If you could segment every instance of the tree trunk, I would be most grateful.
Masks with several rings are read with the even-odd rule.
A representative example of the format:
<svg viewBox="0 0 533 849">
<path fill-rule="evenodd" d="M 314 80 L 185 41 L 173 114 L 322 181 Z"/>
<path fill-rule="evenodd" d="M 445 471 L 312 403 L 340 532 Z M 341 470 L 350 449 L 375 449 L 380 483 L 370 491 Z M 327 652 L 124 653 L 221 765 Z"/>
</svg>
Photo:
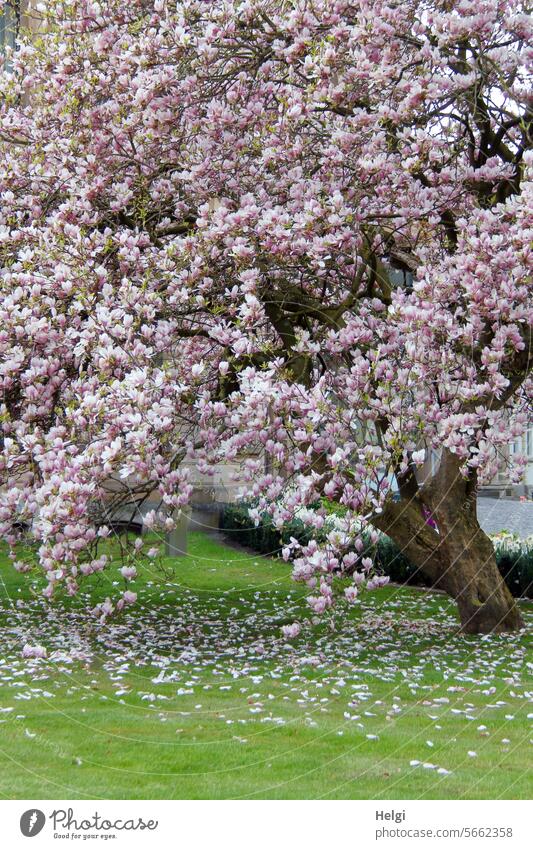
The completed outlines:
<svg viewBox="0 0 533 849">
<path fill-rule="evenodd" d="M 375 525 L 394 540 L 404 555 L 429 578 L 435 587 L 445 590 L 457 602 L 462 631 L 466 633 L 492 633 L 519 630 L 523 625 L 520 612 L 498 569 L 493 544 L 478 524 L 476 512 L 476 489 L 472 479 L 466 480 L 457 474 L 457 459 L 452 455 L 445 455 L 438 472 L 429 485 L 413 490 L 413 481 L 410 482 L 408 497 L 388 505 L 381 514 L 372 520 Z M 430 527 L 424 514 L 424 508 L 430 511 L 437 528 Z"/>
<path fill-rule="evenodd" d="M 442 523 L 442 530 L 446 535 L 441 547 L 446 553 L 447 568 L 440 580 L 440 586 L 456 599 L 460 617 L 462 631 L 466 633 L 492 633 L 519 630 L 523 625 L 519 610 L 513 597 L 499 571 L 492 542 L 480 527 L 476 519 L 459 514 L 453 525 L 448 528 Z"/>
</svg>

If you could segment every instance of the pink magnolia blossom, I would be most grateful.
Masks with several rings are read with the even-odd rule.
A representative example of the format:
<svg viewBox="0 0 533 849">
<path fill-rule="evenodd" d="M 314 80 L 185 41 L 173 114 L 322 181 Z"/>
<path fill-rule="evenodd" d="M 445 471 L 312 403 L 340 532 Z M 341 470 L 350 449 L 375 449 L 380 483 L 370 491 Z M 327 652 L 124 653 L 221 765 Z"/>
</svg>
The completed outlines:
<svg viewBox="0 0 533 849">
<path fill-rule="evenodd" d="M 47 654 L 46 648 L 40 645 L 35 645 L 25 644 L 22 650 L 22 656 L 25 658 L 37 658 L 41 659 L 46 658 Z"/>
<path fill-rule="evenodd" d="M 354 603 L 357 599 L 358 595 L 358 590 L 356 586 L 352 585 L 344 589 L 344 594 L 346 598 L 350 603 Z"/>
<path fill-rule="evenodd" d="M 282 626 L 281 630 L 283 635 L 287 639 L 293 639 L 297 637 L 301 631 L 301 627 L 299 623 L 293 623 L 289 625 Z"/>
</svg>

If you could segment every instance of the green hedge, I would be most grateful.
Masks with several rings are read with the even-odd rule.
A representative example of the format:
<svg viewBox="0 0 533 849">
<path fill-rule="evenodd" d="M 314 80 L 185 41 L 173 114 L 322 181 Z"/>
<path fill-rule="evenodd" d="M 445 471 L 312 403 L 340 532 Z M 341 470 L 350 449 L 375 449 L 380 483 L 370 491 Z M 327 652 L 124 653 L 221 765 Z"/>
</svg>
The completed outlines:
<svg viewBox="0 0 533 849">
<path fill-rule="evenodd" d="M 311 529 L 307 527 L 299 520 L 294 520 L 284 525 L 282 531 L 275 528 L 269 516 L 263 515 L 260 523 L 256 528 L 248 513 L 248 506 L 232 504 L 225 506 L 221 514 L 220 527 L 230 538 L 262 554 L 274 556 L 281 554 L 281 547 L 293 537 L 297 539 L 301 544 L 307 544 L 313 536 Z"/>
<path fill-rule="evenodd" d="M 496 548 L 497 561 L 500 571 L 514 596 L 521 597 L 533 598 L 533 547 L 515 552 L 510 552 Z"/>
<path fill-rule="evenodd" d="M 292 536 L 305 546 L 313 536 L 312 530 L 297 519 L 285 524 L 281 531 L 274 527 L 269 516 L 263 515 L 260 523 L 256 528 L 248 513 L 248 506 L 244 504 L 225 505 L 221 515 L 220 528 L 231 539 L 264 555 L 275 556 L 280 555 L 282 547 Z M 514 596 L 533 598 L 533 545 L 521 545 L 515 540 L 496 540 L 495 546 L 497 563 L 501 573 Z M 378 571 L 388 576 L 393 582 L 425 586 L 430 586 L 430 581 L 399 550 L 393 540 L 384 535 L 380 535 L 375 554 L 375 561 Z M 319 540 L 326 534 L 313 535 Z"/>
</svg>

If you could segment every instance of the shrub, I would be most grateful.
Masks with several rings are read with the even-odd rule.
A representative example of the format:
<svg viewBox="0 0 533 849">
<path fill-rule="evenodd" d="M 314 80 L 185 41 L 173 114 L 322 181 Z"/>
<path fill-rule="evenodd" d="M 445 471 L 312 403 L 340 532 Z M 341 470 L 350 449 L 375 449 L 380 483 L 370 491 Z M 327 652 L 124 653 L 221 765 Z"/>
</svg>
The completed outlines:
<svg viewBox="0 0 533 849">
<path fill-rule="evenodd" d="M 256 527 L 248 512 L 250 505 L 246 504 L 232 505 L 225 505 L 221 515 L 220 527 L 229 538 L 262 554 L 269 555 L 279 555 L 284 544 L 294 537 L 303 545 L 307 544 L 313 536 L 312 531 L 300 519 L 295 519 L 284 525 L 281 531 L 275 527 L 269 515 L 263 514 L 259 525 Z"/>
</svg>

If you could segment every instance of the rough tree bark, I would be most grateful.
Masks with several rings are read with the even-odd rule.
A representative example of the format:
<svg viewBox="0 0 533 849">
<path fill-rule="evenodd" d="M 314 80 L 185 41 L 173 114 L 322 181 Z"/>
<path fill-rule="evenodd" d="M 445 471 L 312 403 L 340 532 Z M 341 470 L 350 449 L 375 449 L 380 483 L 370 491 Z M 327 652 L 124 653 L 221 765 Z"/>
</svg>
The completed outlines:
<svg viewBox="0 0 533 849">
<path fill-rule="evenodd" d="M 410 561 L 422 571 L 436 587 L 444 590 L 457 601 L 462 631 L 466 633 L 485 633 L 515 631 L 524 626 L 520 612 L 498 569 L 492 542 L 479 525 L 476 514 L 477 478 L 474 470 L 466 480 L 459 472 L 460 462 L 453 454 L 444 451 L 439 468 L 428 484 L 419 487 L 412 473 L 400 481 L 401 501 L 389 503 L 382 513 L 373 520 L 374 525 L 393 539 Z M 437 527 L 433 528 L 427 523 L 424 508 L 428 510 Z"/>
</svg>

